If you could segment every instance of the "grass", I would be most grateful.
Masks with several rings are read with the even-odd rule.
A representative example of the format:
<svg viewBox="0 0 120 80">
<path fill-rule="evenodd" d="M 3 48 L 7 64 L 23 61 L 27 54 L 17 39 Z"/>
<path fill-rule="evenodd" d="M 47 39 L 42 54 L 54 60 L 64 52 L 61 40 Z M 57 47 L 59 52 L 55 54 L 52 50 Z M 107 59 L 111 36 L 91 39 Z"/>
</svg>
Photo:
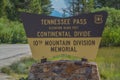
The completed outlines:
<svg viewBox="0 0 120 80">
<path fill-rule="evenodd" d="M 100 48 L 98 52 L 97 58 L 93 61 L 97 63 L 99 70 L 101 78 L 101 80 L 119 80 L 120 74 L 120 47 L 103 47 L 105 48 Z M 30 67 L 32 64 L 38 62 L 36 61 L 30 57 L 31 58 L 24 58 L 22 59 L 18 62 L 14 63 L 11 65 L 7 67 L 2 68 L 1 71 L 10 75 L 11 75 L 17 79 L 15 80 L 19 80 L 19 78 L 24 77 L 26 78 L 28 76 L 28 72 Z M 78 59 L 76 60 L 80 59 L 75 57 L 69 56 L 65 56 L 61 55 L 61 56 L 54 57 L 49 59 L 50 60 L 55 60 L 64 59 L 66 58 L 71 60 L 75 60 Z"/>
<path fill-rule="evenodd" d="M 25 78 L 28 76 L 29 70 L 32 64 L 38 62 L 34 60 L 34 59 L 30 57 L 26 57 L 24 58 L 23 58 L 19 61 L 14 63 L 9 66 L 8 66 L 1 68 L 1 72 L 5 73 L 12 76 L 17 80 L 18 80 L 22 77 L 26 77 Z"/>
<path fill-rule="evenodd" d="M 102 80 L 119 80 L 120 74 L 120 48 L 118 47 L 111 47 L 107 48 L 108 47 L 104 48 L 101 48 L 98 53 L 97 57 L 95 61 L 97 62 L 99 69 L 100 74 L 102 78 Z"/>
</svg>

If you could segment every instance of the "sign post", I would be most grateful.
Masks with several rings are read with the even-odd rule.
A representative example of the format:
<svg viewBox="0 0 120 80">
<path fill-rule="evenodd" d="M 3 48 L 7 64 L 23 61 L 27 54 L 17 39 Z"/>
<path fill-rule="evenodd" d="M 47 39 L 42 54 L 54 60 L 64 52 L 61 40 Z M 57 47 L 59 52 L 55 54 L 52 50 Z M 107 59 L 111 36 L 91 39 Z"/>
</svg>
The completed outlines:
<svg viewBox="0 0 120 80">
<path fill-rule="evenodd" d="M 99 80 L 98 74 L 99 76 L 99 74 L 97 70 L 97 65 L 87 62 L 87 61 L 91 59 L 95 59 L 99 46 L 101 40 L 102 32 L 103 32 L 107 16 L 107 12 L 103 11 L 99 12 L 91 13 L 87 14 L 83 14 L 75 16 L 64 18 L 50 16 L 34 14 L 27 13 L 23 13 L 21 14 L 21 18 L 23 22 L 26 33 L 28 40 L 32 53 L 34 59 L 42 59 L 41 61 L 41 65 L 38 64 L 38 66 L 32 66 L 31 71 L 29 72 L 35 76 L 33 80 L 48 80 L 49 77 L 49 80 L 58 80 L 60 77 L 60 80 L 65 80 L 63 79 L 72 80 Z M 81 60 L 83 61 L 74 62 L 64 61 L 52 62 L 48 62 L 46 65 L 46 58 L 57 56 L 59 55 L 69 55 L 78 57 L 83 59 Z M 40 76 L 36 75 L 35 71 L 36 72 L 40 72 L 37 67 L 42 67 L 41 71 L 42 69 L 42 71 Z M 51 75 L 47 75 L 46 74 L 46 72 L 50 72 L 47 74 L 51 73 Z M 73 76 L 74 74 L 79 76 Z M 56 74 L 57 75 L 52 75 L 54 74 Z M 45 75 L 46 75 L 46 78 L 45 79 Z M 44 59 L 41 58 L 45 57 L 44 58 Z M 45 67 L 42 66 L 47 66 Z"/>
</svg>

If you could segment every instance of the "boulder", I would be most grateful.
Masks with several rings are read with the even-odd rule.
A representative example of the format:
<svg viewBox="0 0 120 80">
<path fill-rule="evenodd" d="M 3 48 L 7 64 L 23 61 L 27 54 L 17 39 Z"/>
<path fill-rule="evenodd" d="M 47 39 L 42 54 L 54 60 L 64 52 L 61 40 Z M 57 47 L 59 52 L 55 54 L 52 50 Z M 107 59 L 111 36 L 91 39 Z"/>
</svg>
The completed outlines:
<svg viewBox="0 0 120 80">
<path fill-rule="evenodd" d="M 43 63 L 36 63 L 32 65 L 29 73 L 28 80 L 100 80 L 100 78 L 98 70 L 96 63 L 92 62 L 82 61 L 78 61 L 64 60 L 60 60 L 58 61 L 50 61 Z"/>
</svg>

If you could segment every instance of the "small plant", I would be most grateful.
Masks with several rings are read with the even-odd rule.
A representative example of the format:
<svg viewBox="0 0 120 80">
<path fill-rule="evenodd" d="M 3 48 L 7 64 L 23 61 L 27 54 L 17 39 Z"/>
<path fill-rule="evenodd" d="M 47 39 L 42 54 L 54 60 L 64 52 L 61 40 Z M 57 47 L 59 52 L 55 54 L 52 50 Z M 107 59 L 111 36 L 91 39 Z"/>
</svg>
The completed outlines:
<svg viewBox="0 0 120 80">
<path fill-rule="evenodd" d="M 21 74 L 28 74 L 29 67 L 35 62 L 36 62 L 33 58 L 29 57 L 31 58 L 23 58 L 19 61 L 15 63 L 14 62 L 11 66 L 10 64 L 10 68 L 14 73 Z"/>
<path fill-rule="evenodd" d="M 108 79 L 106 78 L 108 77 L 103 74 L 100 74 L 100 77 L 104 80 Z"/>
<path fill-rule="evenodd" d="M 28 80 L 28 77 L 26 78 L 23 77 L 18 80 Z"/>
<path fill-rule="evenodd" d="M 11 74 L 11 70 L 10 67 L 3 67 L 2 69 L 1 67 L 1 72 L 9 75 Z"/>
<path fill-rule="evenodd" d="M 1 68 L 1 72 L 12 76 L 15 78 L 17 79 L 15 80 L 29 80 L 27 78 L 29 70 L 33 63 L 38 62 L 31 57 L 26 57 L 28 58 L 25 57 L 21 59 L 21 60 L 14 63 L 9 66 Z"/>
</svg>

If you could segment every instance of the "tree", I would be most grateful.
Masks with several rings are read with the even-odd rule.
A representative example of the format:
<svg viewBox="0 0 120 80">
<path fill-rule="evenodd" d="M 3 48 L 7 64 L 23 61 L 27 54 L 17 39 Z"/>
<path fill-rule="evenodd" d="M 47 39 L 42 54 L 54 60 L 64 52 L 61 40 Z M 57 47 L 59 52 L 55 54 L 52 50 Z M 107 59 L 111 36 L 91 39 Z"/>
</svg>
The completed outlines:
<svg viewBox="0 0 120 80">
<path fill-rule="evenodd" d="M 41 13 L 47 14 L 47 15 L 51 13 L 52 9 L 51 6 L 52 8 L 51 1 L 49 0 L 0 0 L 0 8 L 1 6 L 0 12 L 1 16 L 6 16 L 8 19 L 13 20 L 19 20 L 19 13 L 22 12 L 34 13 L 39 14 L 43 14 Z"/>
<path fill-rule="evenodd" d="M 53 10 L 52 5 L 50 0 L 43 0 L 45 1 L 42 0 L 41 3 L 42 10 L 41 8 L 42 12 L 42 14 L 47 14 L 47 15 L 51 14 L 52 10 Z"/>
<path fill-rule="evenodd" d="M 4 13 L 3 14 L 4 10 L 3 12 L 4 9 L 4 5 L 2 4 L 4 4 L 3 0 L 0 0 L 0 18 Z"/>
<path fill-rule="evenodd" d="M 83 13 L 87 13 L 91 11 L 94 7 L 94 0 L 65 0 L 65 2 L 67 6 L 66 10 L 65 8 L 64 11 L 65 12 L 71 15 L 71 16 L 76 15 Z"/>
<path fill-rule="evenodd" d="M 120 9 L 120 0 L 96 0 L 97 4 L 101 7 L 109 7 L 117 9 Z"/>
</svg>

